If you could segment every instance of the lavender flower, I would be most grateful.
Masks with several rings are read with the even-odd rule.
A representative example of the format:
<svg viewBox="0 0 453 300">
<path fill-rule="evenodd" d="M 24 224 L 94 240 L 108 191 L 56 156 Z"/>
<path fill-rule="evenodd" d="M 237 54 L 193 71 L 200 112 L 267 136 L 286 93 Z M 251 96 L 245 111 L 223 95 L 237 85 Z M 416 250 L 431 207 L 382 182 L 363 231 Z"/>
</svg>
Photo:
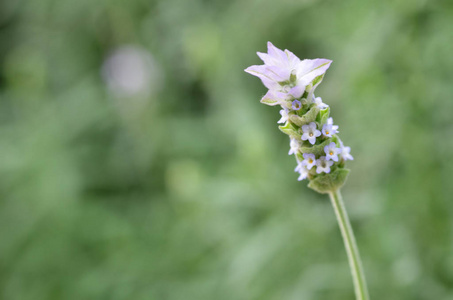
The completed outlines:
<svg viewBox="0 0 453 300">
<path fill-rule="evenodd" d="M 298 181 L 299 181 L 303 180 L 307 178 L 309 173 L 308 172 L 307 168 L 301 163 L 299 163 L 295 169 L 295 172 L 299 172 L 300 176 L 298 177 Z"/>
<path fill-rule="evenodd" d="M 257 66 L 253 66 L 249 67 L 246 71 L 253 75 L 257 76 L 261 79 L 265 78 L 265 82 L 269 82 L 266 80 L 268 79 L 276 83 L 288 81 L 290 80 L 290 76 L 298 69 L 300 63 L 300 59 L 288 50 L 283 51 L 274 46 L 271 42 L 268 42 L 268 53 L 257 52 L 257 54 L 261 59 L 264 63 L 264 65 Z M 271 86 L 275 85 L 272 82 Z"/>
<path fill-rule="evenodd" d="M 282 108 L 284 109 L 280 110 L 281 118 L 277 123 L 286 123 L 288 119 L 289 115 L 288 117 L 289 110 L 286 108 Z"/>
<path fill-rule="evenodd" d="M 330 115 L 329 105 L 325 104 L 321 98 L 314 95 L 315 88 L 319 85 L 332 62 L 327 59 L 300 59 L 288 50 L 281 50 L 268 41 L 267 48 L 267 53 L 256 52 L 264 64 L 251 66 L 244 71 L 259 78 L 268 89 L 261 102 L 270 106 L 281 105 L 281 118 L 276 122 L 283 125 L 278 128 L 290 137 L 290 148 L 288 154 L 295 156 L 298 164 L 297 170 L 302 174 L 299 180 L 306 178 L 310 180 L 309 186 L 316 190 L 324 193 L 338 189 L 345 181 L 348 171 L 344 166 L 343 161 L 352 159 L 349 147 L 343 147 L 341 141 L 337 135 L 339 126 L 333 124 L 333 120 Z M 338 139 L 334 142 L 330 141 L 328 145 L 324 144 L 327 138 Z M 331 165 L 333 168 L 335 174 L 331 174 Z M 340 143 L 341 147 L 337 147 L 335 143 Z"/>
<path fill-rule="evenodd" d="M 292 109 L 297 111 L 298 110 L 302 107 L 302 105 L 300 101 L 298 100 L 294 100 L 292 103 Z"/>
<path fill-rule="evenodd" d="M 331 117 L 330 116 L 327 120 L 327 124 L 330 125 L 332 125 L 333 130 L 338 130 L 339 126 L 335 125 L 333 125 L 333 118 Z"/>
<path fill-rule="evenodd" d="M 330 110 L 328 105 L 322 102 L 322 98 L 314 96 L 314 90 L 321 82 L 327 69 L 330 67 L 331 61 L 326 59 L 301 60 L 288 50 L 282 51 L 268 42 L 268 53 L 257 53 L 265 65 L 256 65 L 249 67 L 245 71 L 259 78 L 269 90 L 261 100 L 262 103 L 269 105 L 280 105 L 284 108 L 280 111 L 282 117 L 277 123 L 286 123 L 278 128 L 290 137 L 290 146 L 289 155 L 294 154 L 297 162 L 296 172 L 300 174 L 297 180 L 309 179 L 308 187 L 320 193 L 329 194 L 336 213 L 344 241 L 350 264 L 357 300 L 369 300 L 365 278 L 355 240 L 340 193 L 340 189 L 346 181 L 349 171 L 345 166 L 344 161 L 354 159 L 350 154 L 350 147 L 345 147 L 338 136 L 338 126 L 333 124 L 333 119 L 329 118 Z M 323 138 L 316 139 L 321 136 L 321 132 L 318 128 L 322 129 Z M 307 139 L 310 143 L 301 143 Z M 335 144 L 339 142 L 340 148 Z M 326 155 L 322 155 L 323 149 Z"/>
<path fill-rule="evenodd" d="M 268 53 L 257 52 L 258 56 L 263 60 L 264 65 L 254 65 L 244 70 L 247 72 L 258 77 L 269 90 L 267 94 L 261 99 L 262 103 L 270 105 L 282 104 L 285 100 L 297 99 L 301 97 L 305 91 L 307 86 L 317 77 L 323 75 L 330 66 L 331 61 L 326 59 L 301 60 L 288 50 L 283 51 L 277 48 L 270 42 L 268 42 Z"/>
<path fill-rule="evenodd" d="M 350 154 L 351 148 L 347 146 L 344 146 L 342 142 L 340 140 L 340 153 L 343 158 L 345 161 L 350 160 L 354 160 L 353 156 Z"/>
<path fill-rule="evenodd" d="M 298 151 L 300 146 L 300 142 L 297 140 L 293 138 L 291 138 L 290 141 L 290 149 L 288 155 L 296 154 Z"/>
<path fill-rule="evenodd" d="M 326 104 L 322 102 L 322 101 L 321 97 L 316 97 L 314 100 L 314 102 L 317 106 L 318 108 L 323 110 L 324 109 L 328 108 L 330 106 Z"/>
<path fill-rule="evenodd" d="M 321 156 L 316 162 L 317 167 L 316 172 L 317 173 L 319 174 L 323 172 L 326 173 L 330 173 L 331 169 L 330 168 L 334 163 L 333 161 L 327 160 L 325 156 Z"/>
<path fill-rule="evenodd" d="M 338 162 L 338 155 L 341 149 L 336 147 L 336 143 L 332 142 L 330 144 L 324 147 L 324 151 L 326 154 L 326 159 L 329 160 L 331 159 L 332 160 L 336 162 Z"/>
<path fill-rule="evenodd" d="M 323 135 L 327 137 L 332 137 L 334 133 L 335 134 L 338 133 L 338 126 L 330 124 L 324 124 L 322 130 Z"/>
<path fill-rule="evenodd" d="M 312 122 L 308 125 L 303 125 L 302 128 L 303 134 L 301 138 L 303 140 L 308 140 L 313 146 L 316 142 L 316 138 L 320 136 L 321 134 L 322 133 L 318 130 L 315 122 Z"/>
<path fill-rule="evenodd" d="M 314 154 L 304 153 L 303 156 L 304 160 L 302 162 L 303 165 L 309 170 L 314 166 L 316 165 L 316 161 L 315 156 Z"/>
</svg>

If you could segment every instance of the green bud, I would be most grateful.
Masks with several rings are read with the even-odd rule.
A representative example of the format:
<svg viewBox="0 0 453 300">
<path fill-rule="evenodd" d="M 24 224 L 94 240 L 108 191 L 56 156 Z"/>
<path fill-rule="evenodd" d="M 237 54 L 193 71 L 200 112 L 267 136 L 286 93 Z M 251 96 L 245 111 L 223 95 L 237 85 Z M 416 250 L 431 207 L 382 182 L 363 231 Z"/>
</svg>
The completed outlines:
<svg viewBox="0 0 453 300">
<path fill-rule="evenodd" d="M 308 110 L 309 111 L 302 116 L 295 115 L 291 115 L 290 117 L 290 120 L 295 124 L 300 127 L 308 124 L 315 121 L 319 112 L 319 108 L 315 105 L 314 105 Z"/>
<path fill-rule="evenodd" d="M 301 139 L 301 135 L 299 134 L 298 129 L 291 124 L 291 122 L 287 122 L 284 126 L 279 126 L 278 128 L 284 133 L 295 139 L 299 140 Z"/>
<path fill-rule="evenodd" d="M 320 110 L 320 112 L 317 118 L 317 121 L 321 124 L 326 124 L 330 114 L 330 109 L 328 106 L 326 109 L 322 110 Z"/>
<path fill-rule="evenodd" d="M 339 190 L 343 186 L 347 179 L 350 169 L 337 168 L 336 170 L 331 172 L 332 173 L 318 175 L 314 178 L 309 181 L 308 187 L 320 193 L 328 193 L 333 192 Z"/>
</svg>

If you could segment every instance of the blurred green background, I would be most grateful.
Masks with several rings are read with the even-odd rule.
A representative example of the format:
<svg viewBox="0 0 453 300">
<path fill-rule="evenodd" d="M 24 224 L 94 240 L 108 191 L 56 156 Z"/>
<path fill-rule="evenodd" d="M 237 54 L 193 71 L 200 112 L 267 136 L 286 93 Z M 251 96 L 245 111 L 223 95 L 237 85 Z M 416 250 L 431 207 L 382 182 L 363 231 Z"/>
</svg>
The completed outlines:
<svg viewBox="0 0 453 300">
<path fill-rule="evenodd" d="M 255 52 L 266 51 L 267 40 L 304 58 L 328 58 L 334 60 L 316 94 L 332 107 L 332 114 L 345 144 L 351 146 L 355 160 L 348 164 L 352 171 L 343 193 L 360 248 L 372 299 L 453 299 L 453 185 L 450 180 L 453 169 L 453 2 L 445 1 L 283 0 L 279 1 L 135 0 L 126 1 L 100 0 L 2 0 L 0 4 L 0 298 L 8 300 L 72 299 L 245 300 L 354 299 L 346 255 L 332 208 L 326 196 L 317 194 L 296 180 L 294 157 L 288 156 L 289 138 L 277 130 L 278 109 L 258 103 L 265 91 L 260 81 L 242 71 L 251 64 L 261 64 Z"/>
</svg>

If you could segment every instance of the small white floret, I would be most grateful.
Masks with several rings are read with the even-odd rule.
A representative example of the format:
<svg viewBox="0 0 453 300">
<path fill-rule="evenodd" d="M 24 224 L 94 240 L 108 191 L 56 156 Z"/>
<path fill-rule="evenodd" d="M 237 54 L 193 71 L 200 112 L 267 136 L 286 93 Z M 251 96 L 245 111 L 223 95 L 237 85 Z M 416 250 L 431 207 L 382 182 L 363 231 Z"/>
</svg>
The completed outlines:
<svg viewBox="0 0 453 300">
<path fill-rule="evenodd" d="M 316 173 L 320 174 L 321 172 L 330 173 L 330 168 L 333 164 L 335 162 L 328 160 L 327 161 L 325 156 L 323 156 L 319 158 L 316 163 L 317 166 Z"/>
<path fill-rule="evenodd" d="M 304 166 L 302 162 L 299 162 L 298 166 L 295 168 L 295 172 L 299 172 L 300 176 L 299 175 L 298 181 L 300 181 L 306 179 L 308 176 L 308 171 L 306 167 Z"/>
<path fill-rule="evenodd" d="M 296 154 L 297 153 L 300 146 L 300 142 L 297 140 L 293 138 L 291 138 L 290 141 L 290 149 L 288 155 Z"/>
<path fill-rule="evenodd" d="M 298 100 L 294 100 L 292 103 L 292 109 L 297 111 L 298 109 L 299 111 L 302 106 L 301 102 Z"/>
<path fill-rule="evenodd" d="M 338 133 L 338 126 L 330 124 L 324 124 L 322 130 L 323 135 L 327 137 L 332 137 L 334 133 L 335 134 Z"/>
<path fill-rule="evenodd" d="M 309 170 L 314 166 L 316 165 L 316 161 L 315 156 L 314 154 L 305 153 L 303 154 L 304 160 L 302 162 L 303 165 Z"/>
<path fill-rule="evenodd" d="M 280 110 L 281 118 L 277 123 L 286 123 L 289 117 L 288 115 L 289 111 L 287 108 L 282 108 L 284 109 Z"/>
<path fill-rule="evenodd" d="M 342 142 L 340 140 L 340 153 L 344 160 L 354 160 L 353 156 L 350 153 L 351 148 L 347 146 L 344 146 Z"/>
<path fill-rule="evenodd" d="M 316 142 L 316 138 L 320 136 L 321 134 L 322 133 L 318 130 L 315 122 L 312 122 L 308 125 L 303 125 L 302 128 L 303 134 L 301 138 L 303 140 L 308 140 L 313 146 Z"/>
<path fill-rule="evenodd" d="M 339 126 L 337 125 L 333 125 L 333 118 L 331 117 L 329 117 L 327 121 L 328 126 L 329 125 L 332 125 L 333 130 L 336 130 L 338 133 L 338 130 Z"/>
<path fill-rule="evenodd" d="M 330 106 L 322 102 L 322 98 L 320 97 L 316 97 L 314 100 L 314 101 L 318 108 L 322 110 L 327 108 Z"/>
<path fill-rule="evenodd" d="M 328 160 L 332 160 L 336 162 L 338 161 L 338 155 L 340 152 L 340 148 L 338 148 L 336 147 L 336 143 L 332 142 L 330 144 L 324 147 L 324 151 L 326 154 L 326 159 Z"/>
</svg>

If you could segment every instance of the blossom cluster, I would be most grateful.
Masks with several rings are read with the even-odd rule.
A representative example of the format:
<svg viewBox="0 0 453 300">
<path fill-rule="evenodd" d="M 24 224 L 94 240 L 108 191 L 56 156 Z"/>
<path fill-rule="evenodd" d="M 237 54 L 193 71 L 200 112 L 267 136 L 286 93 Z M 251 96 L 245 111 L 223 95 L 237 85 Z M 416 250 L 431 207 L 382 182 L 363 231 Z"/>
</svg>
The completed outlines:
<svg viewBox="0 0 453 300">
<path fill-rule="evenodd" d="M 300 174 L 298 181 L 307 178 L 311 180 L 315 178 L 343 168 L 345 160 L 353 160 L 349 147 L 345 147 L 337 135 L 339 126 L 333 124 L 333 119 L 329 117 L 330 109 L 328 105 L 324 103 L 320 97 L 314 97 L 314 91 L 321 82 L 332 61 L 327 59 L 307 59 L 301 60 L 287 49 L 283 51 L 275 47 L 272 43 L 268 42 L 268 53 L 257 53 L 265 65 L 256 65 L 249 67 L 245 71 L 259 78 L 269 90 L 261 100 L 262 103 L 273 106 L 278 105 L 282 107 L 280 111 L 281 117 L 277 123 L 285 125 L 279 126 L 280 130 L 290 136 L 290 146 L 289 155 L 295 155 L 297 162 L 296 172 Z"/>
</svg>

